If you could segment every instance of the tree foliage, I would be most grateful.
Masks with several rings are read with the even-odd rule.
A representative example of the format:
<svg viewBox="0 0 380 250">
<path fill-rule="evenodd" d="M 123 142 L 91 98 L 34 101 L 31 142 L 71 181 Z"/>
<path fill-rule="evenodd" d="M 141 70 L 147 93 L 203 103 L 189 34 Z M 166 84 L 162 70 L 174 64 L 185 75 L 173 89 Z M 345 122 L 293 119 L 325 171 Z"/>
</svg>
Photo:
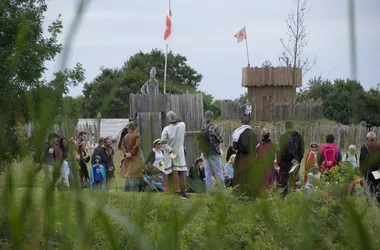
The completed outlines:
<svg viewBox="0 0 380 250">
<path fill-rule="evenodd" d="M 298 94 L 298 100 L 313 99 L 322 99 L 323 105 L 324 116 L 329 119 L 345 124 L 358 123 L 364 120 L 373 125 L 380 125 L 380 115 L 377 115 L 380 107 L 380 95 L 379 84 L 376 88 L 372 88 L 366 92 L 358 81 L 337 79 L 332 82 L 328 80 L 323 80 L 320 78 L 315 78 L 309 81 L 309 88 Z"/>
<path fill-rule="evenodd" d="M 248 98 L 248 92 L 244 92 L 246 93 L 240 95 L 240 97 L 235 99 L 234 101 L 238 102 L 239 104 L 244 105 L 246 102 Z"/>
<path fill-rule="evenodd" d="M 155 49 L 148 53 L 139 52 L 128 59 L 120 69 L 102 68 L 100 73 L 92 82 L 85 84 L 83 92 L 84 96 L 83 107 L 83 113 L 84 117 L 95 117 L 99 111 L 104 118 L 115 118 L 128 117 L 129 113 L 129 94 L 140 93 L 140 89 L 149 78 L 150 68 L 155 67 L 157 72 L 156 77 L 159 83 L 159 90 L 161 94 L 163 90 L 164 64 L 165 56 L 162 51 Z M 202 75 L 188 65 L 186 57 L 176 54 L 168 53 L 167 93 L 173 94 L 190 93 L 195 93 L 199 84 L 202 79 Z"/>
<path fill-rule="evenodd" d="M 0 107 L 2 114 L 0 121 L 0 137 L 2 138 L 0 148 L 0 165 L 2 169 L 14 160 L 22 158 L 26 152 L 22 150 L 23 144 L 19 128 L 29 121 L 43 118 L 47 128 L 53 122 L 57 112 L 56 108 L 62 99 L 62 95 L 68 91 L 68 84 L 76 85 L 84 79 L 84 71 L 79 63 L 73 70 L 66 69 L 62 72 L 56 73 L 53 81 L 49 82 L 40 80 L 46 70 L 45 61 L 53 60 L 63 47 L 57 39 L 62 29 L 62 23 L 59 17 L 48 26 L 48 35 L 45 37 L 43 28 L 44 14 L 47 10 L 46 0 L 17 0 L 9 1 L 0 0 Z"/>
</svg>

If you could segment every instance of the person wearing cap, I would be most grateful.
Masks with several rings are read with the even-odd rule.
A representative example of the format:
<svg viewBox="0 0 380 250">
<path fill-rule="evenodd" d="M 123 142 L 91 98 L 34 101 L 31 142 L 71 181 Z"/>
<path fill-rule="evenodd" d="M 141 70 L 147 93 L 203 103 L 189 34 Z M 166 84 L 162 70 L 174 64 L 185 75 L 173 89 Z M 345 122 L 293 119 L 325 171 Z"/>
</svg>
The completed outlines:
<svg viewBox="0 0 380 250">
<path fill-rule="evenodd" d="M 270 132 L 268 128 L 263 128 L 261 134 L 262 138 L 260 142 L 256 147 L 257 161 L 257 166 L 264 169 L 258 171 L 263 177 L 262 181 L 264 189 L 258 186 L 257 185 L 257 189 L 266 190 L 270 189 L 274 187 L 274 182 L 275 170 L 274 163 L 276 152 L 276 145 L 271 141 L 270 136 Z"/>
<path fill-rule="evenodd" d="M 208 192 L 212 192 L 214 184 L 212 176 L 214 172 L 215 177 L 219 182 L 220 188 L 225 189 L 225 181 L 221 156 L 222 153 L 220 148 L 220 144 L 223 143 L 223 137 L 222 139 L 220 128 L 213 123 L 214 115 L 212 111 L 205 111 L 205 119 L 206 123 L 202 126 L 200 136 L 201 134 L 200 147 L 204 157 L 205 168 L 206 182 L 206 187 Z"/>
<path fill-rule="evenodd" d="M 185 156 L 185 152 L 184 143 L 186 127 L 184 122 L 180 121 L 174 111 L 169 111 L 166 116 L 170 123 L 164 128 L 162 132 L 160 141 L 164 151 L 164 167 L 167 174 L 165 181 L 165 191 L 177 193 L 181 198 L 186 199 L 190 197 L 185 193 L 186 187 L 186 180 L 187 166 Z"/>
<path fill-rule="evenodd" d="M 157 139 L 153 141 L 153 146 L 152 150 L 149 153 L 147 158 L 145 162 L 146 165 L 152 169 L 152 168 L 156 167 L 158 163 L 164 159 L 164 152 L 163 152 L 160 139 Z"/>
<path fill-rule="evenodd" d="M 97 189 L 105 190 L 106 184 L 106 180 L 107 180 L 106 176 L 106 172 L 104 167 L 102 163 L 101 165 L 101 157 L 98 155 L 96 155 L 94 160 L 95 160 L 94 164 L 91 169 L 90 178 L 90 190 Z"/>
<path fill-rule="evenodd" d="M 148 166 L 148 174 L 150 174 L 154 175 L 159 174 L 159 179 L 165 180 L 164 179 L 165 177 L 163 173 L 159 171 L 156 167 L 161 162 L 163 162 L 164 158 L 164 152 L 163 152 L 160 139 L 157 139 L 153 141 L 153 147 L 151 151 L 149 153 L 144 164 Z"/>
</svg>

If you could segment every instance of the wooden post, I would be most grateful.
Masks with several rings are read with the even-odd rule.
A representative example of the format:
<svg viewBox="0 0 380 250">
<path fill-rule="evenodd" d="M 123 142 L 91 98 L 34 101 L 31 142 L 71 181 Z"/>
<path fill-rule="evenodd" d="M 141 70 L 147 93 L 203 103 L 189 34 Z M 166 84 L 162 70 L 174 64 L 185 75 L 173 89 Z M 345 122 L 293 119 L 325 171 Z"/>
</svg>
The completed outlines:
<svg viewBox="0 0 380 250">
<path fill-rule="evenodd" d="M 98 112 L 97 117 L 97 126 L 95 142 L 96 144 L 99 140 L 100 136 L 101 123 L 101 119 L 102 117 L 100 112 Z"/>
</svg>

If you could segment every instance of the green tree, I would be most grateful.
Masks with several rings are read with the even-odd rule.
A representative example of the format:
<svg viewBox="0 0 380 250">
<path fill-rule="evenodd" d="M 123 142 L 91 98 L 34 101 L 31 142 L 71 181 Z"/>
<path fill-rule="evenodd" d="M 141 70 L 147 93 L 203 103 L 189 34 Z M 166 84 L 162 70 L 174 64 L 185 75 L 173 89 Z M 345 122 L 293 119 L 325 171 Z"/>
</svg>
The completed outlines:
<svg viewBox="0 0 380 250">
<path fill-rule="evenodd" d="M 358 81 L 337 79 L 332 83 L 328 80 L 323 80 L 320 78 L 314 78 L 309 81 L 309 88 L 299 93 L 297 98 L 301 100 L 310 99 L 322 99 L 323 103 L 324 116 L 327 118 L 344 124 L 357 123 L 363 120 L 367 120 L 371 117 L 368 116 L 368 108 L 370 104 L 368 100 L 369 94 L 365 92 L 365 91 Z M 374 95 L 372 101 L 376 98 L 376 90 L 372 90 Z"/>
<path fill-rule="evenodd" d="M 76 84 L 82 80 L 83 74 L 78 77 L 71 74 L 81 72 L 82 68 L 79 64 L 72 70 L 66 70 L 55 74 L 54 80 L 50 82 L 40 81 L 46 69 L 45 62 L 53 59 L 61 51 L 62 47 L 57 38 L 62 29 L 62 23 L 59 17 L 48 26 L 48 34 L 44 36 L 43 24 L 44 14 L 47 10 L 46 0 L 20 0 L 8 1 L 0 0 L 0 101 L 0 107 L 2 114 L 0 121 L 0 137 L 2 138 L 0 146 L 0 161 L 1 171 L 5 170 L 7 165 L 29 153 L 27 150 L 23 150 L 24 143 L 23 136 L 18 128 L 30 120 L 43 119 L 44 127 L 48 128 L 53 122 L 57 112 L 51 112 L 60 103 L 62 96 L 68 89 L 66 84 Z M 40 132 L 39 141 L 44 139 L 43 131 Z"/>
<path fill-rule="evenodd" d="M 179 54 L 175 54 L 171 53 L 168 53 L 167 66 L 167 83 L 174 83 L 191 86 L 197 88 L 203 77 L 202 75 L 198 73 L 195 69 L 191 68 L 187 63 L 187 58 Z M 123 68 L 126 68 L 132 70 L 136 70 L 149 77 L 150 68 L 155 67 L 157 72 L 157 79 L 163 79 L 164 75 L 164 69 L 165 55 L 162 50 L 154 49 L 149 53 L 144 53 L 141 51 L 128 59 L 125 63 Z"/>
<path fill-rule="evenodd" d="M 0 135 L 1 139 L 0 154 L 0 165 L 3 166 L 22 156 L 19 134 L 17 128 L 17 123 L 25 123 L 24 103 L 21 103 L 20 96 L 24 96 L 26 90 L 38 86 L 43 73 L 46 69 L 44 65 L 46 61 L 54 59 L 55 55 L 61 51 L 62 46 L 58 43 L 57 38 L 62 28 L 62 22 L 58 19 L 51 23 L 48 29 L 49 37 L 43 37 L 43 15 L 47 9 L 46 1 L 40 0 L 24 0 L 6 1 L 2 0 L 0 3 L 0 32 L 1 36 L 0 43 L 0 108 L 2 111 L 2 116 L 0 120 Z"/>
<path fill-rule="evenodd" d="M 247 99 L 248 99 L 248 94 L 246 91 L 245 93 L 240 95 L 240 97 L 235 99 L 234 101 L 236 101 L 240 104 L 243 105 L 245 104 Z"/>
<path fill-rule="evenodd" d="M 370 124 L 374 126 L 380 126 L 380 116 L 379 112 L 380 108 L 380 84 L 378 84 L 375 88 L 371 88 L 368 92 L 366 92 L 364 100 L 366 108 L 365 116 L 364 120 L 368 122 Z"/>
<path fill-rule="evenodd" d="M 215 114 L 214 115 L 216 118 L 220 116 L 220 102 L 219 100 L 215 100 L 213 96 L 202 91 L 197 91 L 203 95 L 203 105 L 204 111 L 211 111 Z"/>
<path fill-rule="evenodd" d="M 129 95 L 133 93 L 140 93 L 140 89 L 149 78 L 150 68 L 155 67 L 157 72 L 156 77 L 159 83 L 159 89 L 162 94 L 164 61 L 165 57 L 164 53 L 159 50 L 155 49 L 148 53 L 140 52 L 132 56 L 124 63 L 123 67 L 119 69 L 101 68 L 100 74 L 91 82 L 84 85 L 83 96 L 84 94 L 83 111 L 84 117 L 95 117 L 99 111 L 104 118 L 116 118 L 127 117 L 129 114 Z M 168 57 L 167 93 L 177 94 L 186 93 L 195 93 L 199 84 L 203 76 L 188 65 L 186 57 L 179 54 L 175 55 L 169 52 Z"/>
</svg>

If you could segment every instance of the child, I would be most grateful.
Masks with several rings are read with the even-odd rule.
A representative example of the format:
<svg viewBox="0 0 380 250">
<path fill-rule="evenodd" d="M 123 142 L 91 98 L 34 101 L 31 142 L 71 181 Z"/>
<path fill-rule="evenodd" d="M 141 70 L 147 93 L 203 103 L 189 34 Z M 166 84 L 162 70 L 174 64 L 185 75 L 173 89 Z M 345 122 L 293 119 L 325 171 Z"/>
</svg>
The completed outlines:
<svg viewBox="0 0 380 250">
<path fill-rule="evenodd" d="M 233 179 L 234 171 L 233 167 L 236 155 L 234 154 L 232 155 L 231 155 L 229 160 L 226 164 L 224 168 L 225 182 L 226 187 L 234 186 L 233 185 Z"/>
<path fill-rule="evenodd" d="M 105 190 L 106 182 L 106 175 L 104 166 L 101 163 L 100 165 L 101 158 L 100 156 L 96 156 L 95 159 L 95 164 L 92 166 L 91 170 L 90 179 L 90 188 L 91 190 L 95 188 L 96 189 L 100 189 Z"/>
</svg>

